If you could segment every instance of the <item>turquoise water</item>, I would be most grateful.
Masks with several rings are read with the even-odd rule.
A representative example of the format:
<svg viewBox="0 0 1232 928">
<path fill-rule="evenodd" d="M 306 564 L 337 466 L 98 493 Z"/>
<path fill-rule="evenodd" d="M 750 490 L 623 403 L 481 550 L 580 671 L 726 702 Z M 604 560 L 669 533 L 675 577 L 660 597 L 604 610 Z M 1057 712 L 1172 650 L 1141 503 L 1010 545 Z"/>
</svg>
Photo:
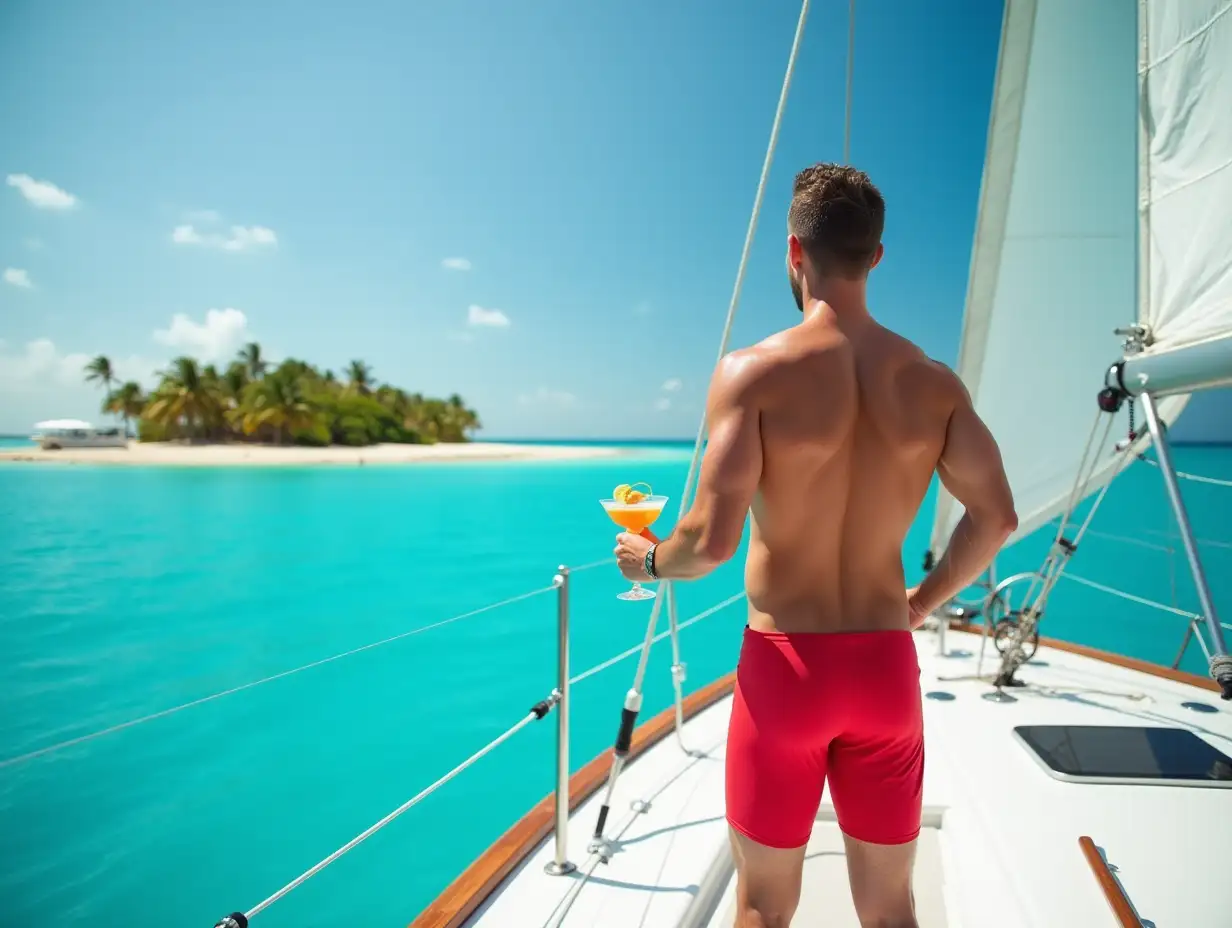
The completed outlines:
<svg viewBox="0 0 1232 928">
<path fill-rule="evenodd" d="M 0 760 L 239 685 L 550 584 L 556 563 L 584 564 L 608 556 L 615 532 L 596 503 L 616 483 L 643 479 L 675 497 L 682 489 L 688 451 L 660 446 L 625 460 L 340 469 L 182 469 L 9 465 L 0 468 Z M 82 744 L 0 769 L 0 914 L 13 923 L 64 926 L 140 924 L 189 928 L 255 904 L 397 806 L 517 720 L 552 688 L 555 664 L 553 593 L 546 593 Z M 262 928 L 405 924 L 467 863 L 552 787 L 552 724 L 536 724 L 255 919 Z M 1062 580 L 1046 620 L 1045 633 L 1167 663 L 1179 644 L 1185 621 Z M 607 565 L 574 576 L 572 665 L 578 672 L 640 641 L 650 606 L 613 599 L 627 584 Z M 1072 566 L 1078 575 L 1171 602 L 1167 553 L 1098 537 L 1083 546 Z M 1137 463 L 1113 487 L 1095 528 L 1166 545 L 1172 525 L 1158 472 Z M 635 662 L 629 659 L 575 687 L 572 760 L 575 770 L 611 743 Z M 736 605 L 681 633 L 690 691 L 733 668 L 744 613 Z M 1187 482 L 1184 487 L 1199 536 L 1227 542 L 1232 492 Z M 733 562 L 703 581 L 678 588 L 682 619 L 738 590 L 740 566 Z M 1232 478 L 1232 449 L 1181 448 L 1177 465 L 1189 471 Z M 651 658 L 643 718 L 670 704 L 669 656 L 665 642 Z M 1208 573 L 1226 618 L 1232 615 L 1232 549 L 1207 546 Z M 1002 557 L 1001 571 L 1035 566 L 1047 542 L 1033 537 Z M 931 505 L 905 545 L 909 580 L 918 576 Z M 1197 608 L 1182 556 L 1175 559 L 1177 601 L 1182 608 Z M 1193 647 L 1184 666 L 1200 672 L 1203 662 Z"/>
</svg>

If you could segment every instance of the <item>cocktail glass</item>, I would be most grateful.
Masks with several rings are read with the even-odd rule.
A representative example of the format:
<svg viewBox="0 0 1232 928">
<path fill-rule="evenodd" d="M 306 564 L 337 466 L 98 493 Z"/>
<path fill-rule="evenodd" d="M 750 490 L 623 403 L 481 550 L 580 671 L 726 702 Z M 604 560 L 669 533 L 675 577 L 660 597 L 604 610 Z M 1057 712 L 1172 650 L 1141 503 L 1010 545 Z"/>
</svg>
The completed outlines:
<svg viewBox="0 0 1232 928">
<path fill-rule="evenodd" d="M 633 503 L 627 503 L 611 498 L 599 500 L 612 521 L 629 533 L 651 537 L 647 530 L 659 517 L 668 500 L 667 496 L 651 495 Z M 641 586 L 639 582 L 634 582 L 631 589 L 617 595 L 618 600 L 637 601 L 653 599 L 656 593 Z"/>
</svg>

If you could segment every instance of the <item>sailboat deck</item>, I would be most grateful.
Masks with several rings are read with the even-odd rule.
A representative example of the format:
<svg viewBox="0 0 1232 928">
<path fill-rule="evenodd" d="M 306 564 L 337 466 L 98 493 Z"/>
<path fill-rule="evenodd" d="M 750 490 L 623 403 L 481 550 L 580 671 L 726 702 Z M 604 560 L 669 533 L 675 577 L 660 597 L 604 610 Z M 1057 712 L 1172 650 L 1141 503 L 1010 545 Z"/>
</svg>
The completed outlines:
<svg viewBox="0 0 1232 928">
<path fill-rule="evenodd" d="M 1161 926 L 1214 928 L 1231 923 L 1216 889 L 1226 880 L 1221 858 L 1199 843 L 1213 825 L 1232 818 L 1232 790 L 1210 787 L 1080 784 L 1051 778 L 1011 734 L 1021 724 L 1175 725 L 1188 728 L 1226 753 L 1232 753 L 1232 711 L 1213 692 L 1046 646 L 1019 674 L 1030 686 L 1015 691 L 1017 702 L 1001 704 L 981 699 L 990 686 L 974 679 L 980 636 L 951 630 L 947 635 L 948 657 L 939 657 L 933 633 L 917 633 L 924 694 L 946 692 L 953 700 L 926 699 L 925 827 L 915 879 L 921 925 L 1018 928 L 1094 928 L 1117 925 L 1077 841 L 1087 834 L 1101 847 L 1138 915 Z M 731 703 L 729 696 L 690 719 L 684 729 L 685 744 L 705 756 L 687 757 L 673 737 L 662 740 L 628 767 L 619 782 L 607 831 L 612 845 L 606 862 L 586 850 L 602 794 L 583 803 L 570 818 L 569 849 L 578 872 L 558 878 L 543 873 L 553 851 L 551 838 L 536 849 L 466 923 L 481 928 L 564 925 L 724 928 L 731 923 L 731 869 L 724 815 L 723 746 Z M 796 926 L 854 924 L 839 836 L 827 794 L 822 800 Z M 1195 700 L 1219 709 L 1209 715 L 1181 707 Z"/>
</svg>

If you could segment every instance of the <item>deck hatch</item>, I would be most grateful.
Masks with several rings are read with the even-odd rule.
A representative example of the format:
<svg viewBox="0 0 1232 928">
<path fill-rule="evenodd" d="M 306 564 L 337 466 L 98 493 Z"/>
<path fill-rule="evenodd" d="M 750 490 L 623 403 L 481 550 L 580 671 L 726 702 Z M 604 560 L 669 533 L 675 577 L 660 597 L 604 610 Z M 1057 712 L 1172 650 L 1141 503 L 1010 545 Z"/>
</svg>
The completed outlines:
<svg viewBox="0 0 1232 928">
<path fill-rule="evenodd" d="M 1177 727 L 1053 725 L 1026 725 L 1013 728 L 1014 735 L 1049 774 L 1059 779 L 1075 782 L 1156 785 L 1232 787 L 1232 758 L 1187 729 Z"/>
</svg>

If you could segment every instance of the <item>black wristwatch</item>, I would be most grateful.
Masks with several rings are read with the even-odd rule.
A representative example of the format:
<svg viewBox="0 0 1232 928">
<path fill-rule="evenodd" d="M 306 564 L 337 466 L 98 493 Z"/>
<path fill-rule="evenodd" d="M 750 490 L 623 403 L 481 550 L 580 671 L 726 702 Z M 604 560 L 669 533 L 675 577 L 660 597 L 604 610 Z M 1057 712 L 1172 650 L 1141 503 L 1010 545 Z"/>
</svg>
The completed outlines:
<svg viewBox="0 0 1232 928">
<path fill-rule="evenodd" d="M 658 544 L 652 544 L 648 549 L 644 557 L 643 568 L 646 574 L 652 579 L 659 579 L 655 567 L 655 555 Z"/>
</svg>

